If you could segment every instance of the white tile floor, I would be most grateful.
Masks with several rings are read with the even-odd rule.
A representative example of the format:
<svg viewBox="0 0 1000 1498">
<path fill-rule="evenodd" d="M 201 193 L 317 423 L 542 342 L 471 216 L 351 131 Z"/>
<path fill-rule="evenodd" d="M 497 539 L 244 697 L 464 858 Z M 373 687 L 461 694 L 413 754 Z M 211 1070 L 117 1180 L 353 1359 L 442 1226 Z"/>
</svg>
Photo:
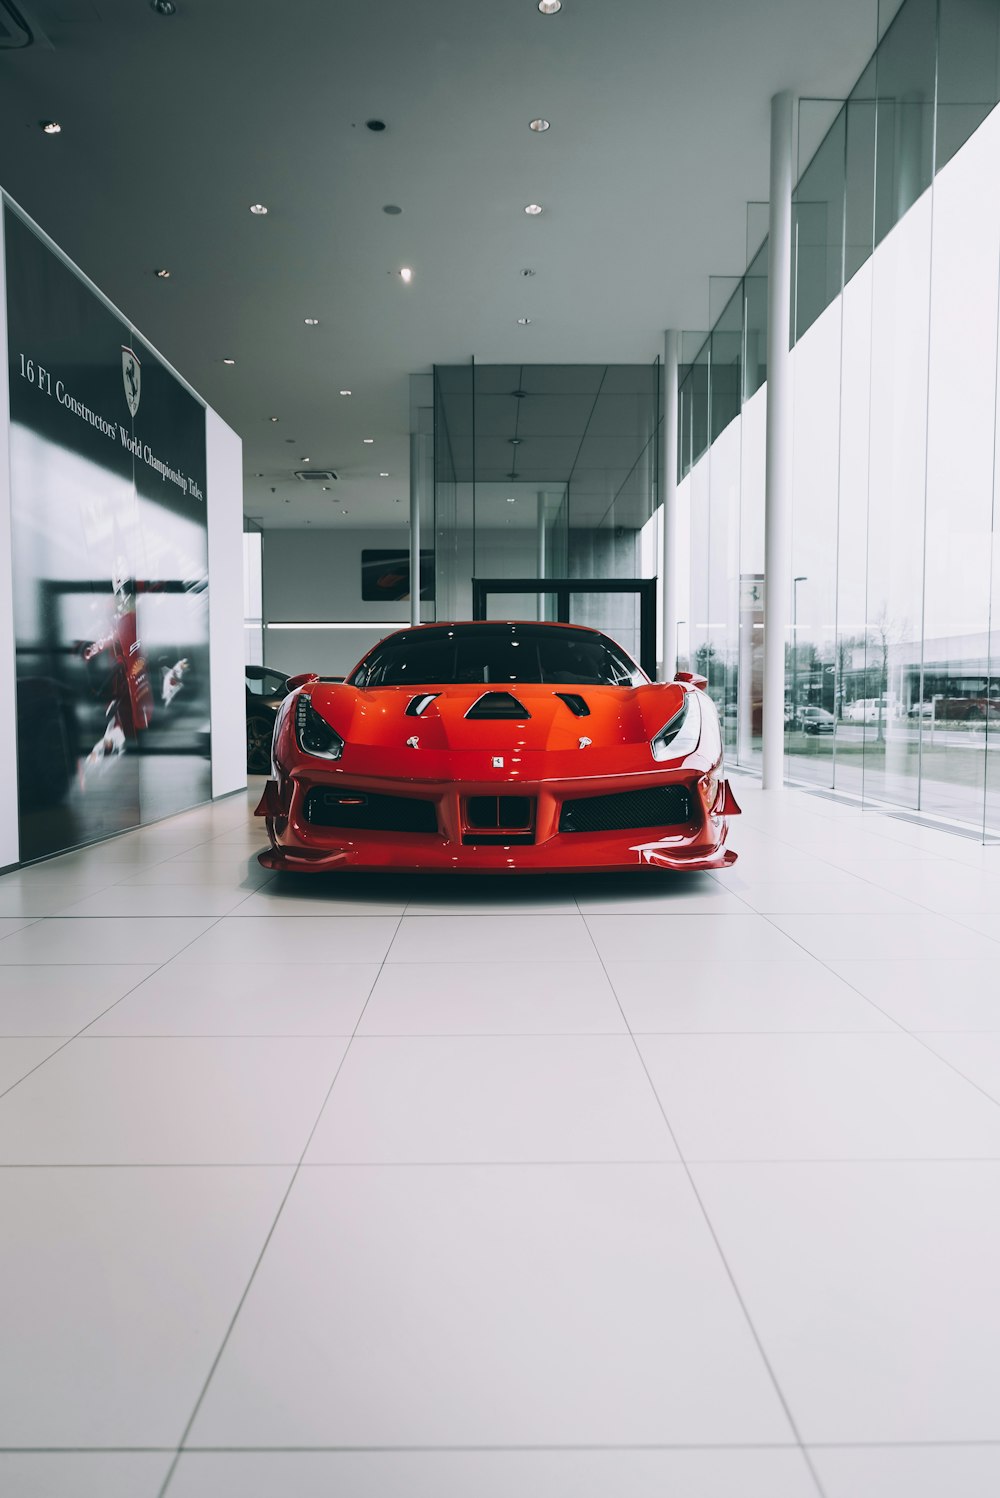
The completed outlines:
<svg viewBox="0 0 1000 1498">
<path fill-rule="evenodd" d="M 0 1494 L 29 1498 L 608 1498 L 994 1498 L 1000 1475 L 1000 851 L 800 793 L 765 798 L 751 781 L 737 789 L 746 811 L 732 835 L 742 861 L 724 875 L 455 880 L 402 876 L 278 880 L 256 866 L 259 831 L 242 796 L 0 880 Z"/>
</svg>

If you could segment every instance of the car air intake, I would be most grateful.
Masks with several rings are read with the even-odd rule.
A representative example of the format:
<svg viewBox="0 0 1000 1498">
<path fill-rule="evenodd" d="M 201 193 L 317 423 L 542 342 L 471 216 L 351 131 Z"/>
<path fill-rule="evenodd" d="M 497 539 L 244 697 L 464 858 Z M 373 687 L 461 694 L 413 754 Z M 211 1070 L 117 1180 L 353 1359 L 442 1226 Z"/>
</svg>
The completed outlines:
<svg viewBox="0 0 1000 1498">
<path fill-rule="evenodd" d="M 315 786 L 308 794 L 305 803 L 305 818 L 312 826 L 408 833 L 436 833 L 438 829 L 435 805 L 432 801 L 415 798 L 373 793 L 346 787 L 330 789 Z"/>
<path fill-rule="evenodd" d="M 530 715 L 525 707 L 511 693 L 498 691 L 484 694 L 471 706 L 465 715 L 466 719 L 488 719 L 497 720 L 528 719 Z"/>
<path fill-rule="evenodd" d="M 476 796 L 469 798 L 466 804 L 466 823 L 469 829 L 491 830 L 500 829 L 523 830 L 532 826 L 534 804 L 532 798 L 513 796 Z"/>
<path fill-rule="evenodd" d="M 567 800 L 563 802 L 558 831 L 565 833 L 587 833 L 615 830 L 668 827 L 690 822 L 692 818 L 692 804 L 688 788 L 683 785 L 668 785 L 608 795 Z"/>
<path fill-rule="evenodd" d="M 589 706 L 583 697 L 577 694 L 567 693 L 556 693 L 555 695 L 566 704 L 569 709 L 578 717 L 589 716 L 590 712 Z"/>
<path fill-rule="evenodd" d="M 420 717 L 441 693 L 423 693 L 410 699 L 405 711 L 405 716 Z"/>
</svg>

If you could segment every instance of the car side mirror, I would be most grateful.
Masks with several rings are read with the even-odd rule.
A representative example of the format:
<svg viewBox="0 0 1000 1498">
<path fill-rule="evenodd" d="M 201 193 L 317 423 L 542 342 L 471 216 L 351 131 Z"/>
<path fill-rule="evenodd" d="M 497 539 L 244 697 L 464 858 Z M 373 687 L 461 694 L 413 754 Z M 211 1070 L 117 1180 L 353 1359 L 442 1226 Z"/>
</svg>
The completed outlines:
<svg viewBox="0 0 1000 1498">
<path fill-rule="evenodd" d="M 680 683 L 687 683 L 703 691 L 707 688 L 708 684 L 707 678 L 698 674 L 685 671 L 679 671 L 675 673 L 674 681 Z"/>
<path fill-rule="evenodd" d="M 287 687 L 288 691 L 317 682 L 319 678 L 318 674 L 314 673 L 302 673 L 288 678 L 287 683 Z"/>
</svg>

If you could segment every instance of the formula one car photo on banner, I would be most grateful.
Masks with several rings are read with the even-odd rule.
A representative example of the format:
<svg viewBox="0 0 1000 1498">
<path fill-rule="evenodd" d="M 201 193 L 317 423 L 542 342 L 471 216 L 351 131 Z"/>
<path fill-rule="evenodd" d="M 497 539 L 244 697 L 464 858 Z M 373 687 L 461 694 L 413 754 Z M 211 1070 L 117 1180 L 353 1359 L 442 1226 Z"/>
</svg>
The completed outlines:
<svg viewBox="0 0 1000 1498">
<path fill-rule="evenodd" d="M 627 869 L 710 870 L 732 865 L 737 854 L 725 848 L 729 817 L 740 810 L 723 774 L 722 738 L 716 711 L 701 678 L 682 673 L 672 682 L 655 685 L 614 641 L 592 629 L 564 624 L 478 622 L 416 626 L 391 634 L 372 649 L 342 683 L 307 675 L 293 677 L 275 722 L 271 772 L 256 813 L 265 818 L 271 847 L 259 856 L 263 866 L 278 870 L 427 870 L 489 873 Z"/>
</svg>

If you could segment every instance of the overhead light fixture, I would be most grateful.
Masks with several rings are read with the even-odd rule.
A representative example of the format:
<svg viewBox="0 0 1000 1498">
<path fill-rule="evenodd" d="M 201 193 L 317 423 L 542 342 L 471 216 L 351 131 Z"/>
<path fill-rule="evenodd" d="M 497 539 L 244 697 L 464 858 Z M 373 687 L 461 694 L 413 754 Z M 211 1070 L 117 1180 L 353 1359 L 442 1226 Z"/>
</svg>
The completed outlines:
<svg viewBox="0 0 1000 1498">
<path fill-rule="evenodd" d="M 408 284 L 412 281 L 413 273 L 412 269 L 409 267 L 402 267 L 399 272 L 400 277 L 404 283 Z"/>
<path fill-rule="evenodd" d="M 61 124 L 53 120 L 43 120 L 38 123 L 40 123 L 40 127 L 45 134 L 50 135 L 56 135 L 62 132 Z"/>
<path fill-rule="evenodd" d="M 267 215 L 268 211 L 267 207 L 260 203 L 250 204 L 250 211 L 252 215 L 259 216 Z"/>
<path fill-rule="evenodd" d="M 387 204 L 383 206 L 383 212 L 388 215 L 395 216 L 402 214 L 403 210 L 399 205 L 393 204 Z"/>
<path fill-rule="evenodd" d="M 311 457 L 305 456 L 300 458 L 300 462 L 304 463 L 308 463 L 311 461 Z"/>
<path fill-rule="evenodd" d="M 513 504 L 517 501 L 515 496 L 508 496 L 506 502 L 509 504 Z"/>
<path fill-rule="evenodd" d="M 342 509 L 341 514 L 346 515 L 349 513 L 347 509 Z"/>
<path fill-rule="evenodd" d="M 388 472 L 380 472 L 380 478 L 387 478 L 390 476 Z"/>
<path fill-rule="evenodd" d="M 276 423 L 279 421 L 279 417 L 275 416 L 271 416 L 269 419 L 271 423 Z"/>
<path fill-rule="evenodd" d="M 158 14 L 162 16 L 167 17 L 174 15 L 176 11 L 176 5 L 173 0 L 150 0 L 151 8 Z"/>
<path fill-rule="evenodd" d="M 164 279 L 169 279 L 171 274 L 170 270 L 165 268 L 157 268 L 154 273 L 157 278 Z"/>
<path fill-rule="evenodd" d="M 319 325 L 319 318 L 307 317 L 304 320 L 305 325 L 310 326 L 315 326 Z"/>
<path fill-rule="evenodd" d="M 222 363 L 228 366 L 234 366 L 236 362 L 234 358 L 223 358 Z"/>
<path fill-rule="evenodd" d="M 530 278 L 535 276 L 536 272 L 531 268 L 523 268 L 520 273 L 525 278 Z"/>
<path fill-rule="evenodd" d="M 538 11 L 544 15 L 553 15 L 560 11 L 562 7 L 562 0 L 538 0 Z"/>
<path fill-rule="evenodd" d="M 520 445 L 523 440 L 516 436 L 508 439 L 511 445 Z"/>
<path fill-rule="evenodd" d="M 362 440 L 366 445 L 370 445 L 374 443 L 374 439 L 369 437 Z"/>
<path fill-rule="evenodd" d="M 525 326 L 531 323 L 532 319 L 527 317 L 522 317 L 517 320 L 519 325 Z"/>
<path fill-rule="evenodd" d="M 543 210 L 541 205 L 532 203 L 525 206 L 524 213 L 530 216 L 536 216 L 541 214 Z"/>
<path fill-rule="evenodd" d="M 527 393 L 525 390 L 518 388 L 511 392 L 512 397 L 518 399 L 522 399 L 526 397 Z"/>
<path fill-rule="evenodd" d="M 339 392 L 340 396 L 344 397 L 353 395 L 351 389 L 341 389 Z"/>
<path fill-rule="evenodd" d="M 366 128 L 375 133 L 380 133 L 386 130 L 386 123 L 380 119 L 374 118 L 366 121 Z"/>
<path fill-rule="evenodd" d="M 541 133 L 549 130 L 550 126 L 550 122 L 546 119 L 540 117 L 529 121 L 529 128 L 536 133 Z"/>
</svg>

